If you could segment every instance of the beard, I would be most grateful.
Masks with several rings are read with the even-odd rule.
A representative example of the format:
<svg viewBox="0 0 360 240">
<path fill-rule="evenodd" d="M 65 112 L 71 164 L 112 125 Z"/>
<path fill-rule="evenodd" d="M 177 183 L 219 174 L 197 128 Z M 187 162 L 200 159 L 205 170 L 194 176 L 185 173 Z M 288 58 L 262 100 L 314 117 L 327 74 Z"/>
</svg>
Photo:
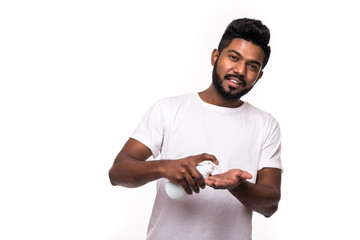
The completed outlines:
<svg viewBox="0 0 360 240">
<path fill-rule="evenodd" d="M 230 86 L 230 91 L 226 91 L 224 87 L 222 86 L 222 82 L 225 81 L 221 79 L 217 71 L 217 59 L 216 61 L 213 68 L 212 78 L 212 82 L 215 87 L 217 91 L 223 98 L 228 100 L 239 99 L 246 94 L 251 91 L 252 87 L 250 88 L 244 89 L 239 92 L 233 93 L 231 91 L 236 89 Z M 246 86 L 246 82 L 241 76 L 237 75 L 225 75 L 224 78 L 227 79 L 225 78 L 232 76 L 236 76 L 243 84 L 245 88 Z"/>
</svg>

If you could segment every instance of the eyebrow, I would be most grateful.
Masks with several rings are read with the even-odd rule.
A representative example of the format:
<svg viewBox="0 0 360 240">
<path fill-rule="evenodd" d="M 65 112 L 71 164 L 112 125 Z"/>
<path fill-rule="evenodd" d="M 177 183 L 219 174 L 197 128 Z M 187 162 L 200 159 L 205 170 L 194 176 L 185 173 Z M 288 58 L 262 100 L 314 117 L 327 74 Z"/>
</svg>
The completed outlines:
<svg viewBox="0 0 360 240">
<path fill-rule="evenodd" d="M 238 51 L 234 50 L 230 49 L 232 50 L 228 50 L 228 52 L 232 52 L 239 56 L 242 56 Z M 258 65 L 261 66 L 261 63 L 255 60 L 250 60 L 250 62 Z"/>
</svg>

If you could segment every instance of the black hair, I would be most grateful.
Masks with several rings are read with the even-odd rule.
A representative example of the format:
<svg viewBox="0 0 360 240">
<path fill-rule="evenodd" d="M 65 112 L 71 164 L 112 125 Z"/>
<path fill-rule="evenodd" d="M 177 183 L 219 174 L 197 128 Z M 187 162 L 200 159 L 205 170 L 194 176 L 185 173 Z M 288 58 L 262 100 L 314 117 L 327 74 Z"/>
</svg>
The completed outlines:
<svg viewBox="0 0 360 240">
<path fill-rule="evenodd" d="M 270 40 L 270 32 L 268 28 L 259 20 L 244 18 L 234 20 L 229 24 L 224 33 L 220 41 L 218 48 L 219 54 L 228 46 L 234 38 L 240 38 L 253 43 L 261 47 L 264 52 L 263 68 L 265 67 L 268 61 L 270 56 L 271 50 L 270 46 L 268 45 Z"/>
</svg>

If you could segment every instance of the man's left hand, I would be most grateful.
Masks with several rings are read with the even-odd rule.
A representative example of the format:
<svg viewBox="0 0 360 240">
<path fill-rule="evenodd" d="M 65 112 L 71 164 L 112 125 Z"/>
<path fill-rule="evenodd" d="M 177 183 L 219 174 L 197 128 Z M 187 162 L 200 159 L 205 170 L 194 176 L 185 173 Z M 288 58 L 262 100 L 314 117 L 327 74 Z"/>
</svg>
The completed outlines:
<svg viewBox="0 0 360 240">
<path fill-rule="evenodd" d="M 231 189 L 238 186 L 239 185 L 244 181 L 247 179 L 251 179 L 252 177 L 253 176 L 249 173 L 240 169 L 232 169 L 224 173 L 213 175 L 207 178 L 205 178 L 205 184 L 216 189 Z"/>
</svg>

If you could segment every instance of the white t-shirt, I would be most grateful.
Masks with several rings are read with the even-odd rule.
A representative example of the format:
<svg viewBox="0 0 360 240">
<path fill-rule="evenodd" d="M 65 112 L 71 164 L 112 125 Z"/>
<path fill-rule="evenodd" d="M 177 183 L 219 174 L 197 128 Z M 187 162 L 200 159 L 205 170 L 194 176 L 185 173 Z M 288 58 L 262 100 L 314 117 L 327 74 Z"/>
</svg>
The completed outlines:
<svg viewBox="0 0 360 240">
<path fill-rule="evenodd" d="M 198 94 L 189 94 L 163 99 L 155 104 L 146 114 L 131 137 L 141 142 L 151 150 L 154 158 L 160 155 L 161 159 L 177 159 L 204 153 L 212 154 L 216 156 L 223 172 L 236 168 L 248 171 L 254 177 L 249 181 L 255 183 L 258 171 L 265 167 L 277 168 L 282 169 L 280 157 L 281 145 L 280 129 L 278 123 L 271 115 L 260 110 L 246 102 L 239 108 L 227 108 L 209 104 L 202 101 Z M 252 212 L 245 207 L 227 190 L 217 190 L 207 187 L 198 194 L 193 194 L 181 200 L 172 200 L 166 195 L 165 188 L 166 179 L 159 179 L 157 183 L 157 193 L 148 229 L 148 240 L 155 240 L 193 240 L 205 239 L 246 240 L 251 239 L 251 227 Z"/>
</svg>

